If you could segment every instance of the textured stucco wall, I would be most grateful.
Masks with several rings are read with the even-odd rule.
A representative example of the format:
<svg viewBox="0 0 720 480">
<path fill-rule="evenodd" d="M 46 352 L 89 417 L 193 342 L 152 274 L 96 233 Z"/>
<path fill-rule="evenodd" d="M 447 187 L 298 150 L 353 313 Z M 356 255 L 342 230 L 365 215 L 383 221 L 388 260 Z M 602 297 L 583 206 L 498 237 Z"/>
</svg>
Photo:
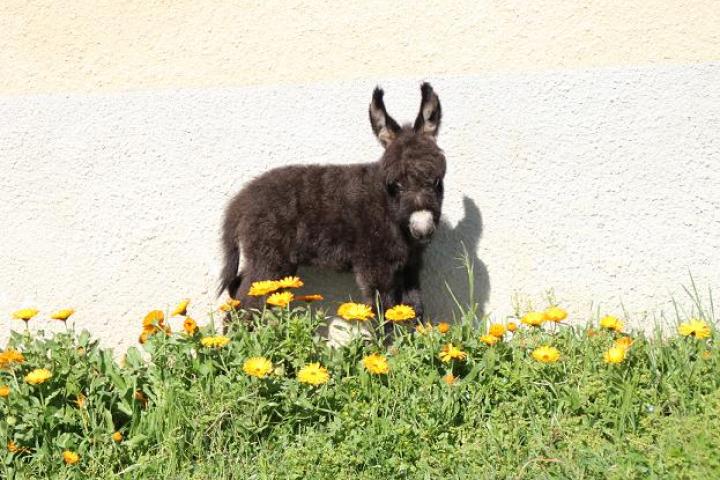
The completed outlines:
<svg viewBox="0 0 720 480">
<path fill-rule="evenodd" d="M 0 216 L 5 227 L 0 242 L 0 319 L 19 306 L 34 305 L 46 311 L 56 307 L 76 306 L 78 324 L 95 332 L 109 345 L 125 346 L 136 340 L 138 321 L 148 309 L 168 307 L 182 297 L 193 297 L 192 314 L 200 318 L 211 308 L 219 261 L 217 238 L 222 209 L 229 196 L 256 174 L 286 163 L 345 163 L 375 160 L 381 153 L 371 134 L 366 109 L 375 82 L 386 87 L 388 109 L 399 120 L 410 120 L 417 111 L 419 80 L 430 79 L 441 97 L 445 115 L 439 141 L 449 159 L 444 227 L 430 249 L 425 281 L 430 314 L 446 317 L 451 305 L 443 290 L 445 280 L 463 296 L 463 278 L 452 258 L 463 240 L 477 261 L 477 292 L 496 315 L 509 313 L 515 293 L 538 301 L 551 286 L 576 317 L 587 315 L 598 303 L 617 312 L 622 306 L 639 322 L 642 312 L 662 307 L 692 272 L 700 284 L 718 284 L 720 235 L 720 62 L 717 14 L 712 2 L 627 2 L 620 13 L 613 2 L 593 2 L 593 7 L 578 7 L 565 2 L 454 2 L 443 5 L 335 7 L 305 1 L 280 8 L 278 3 L 219 4 L 201 9 L 197 2 L 145 2 L 68 4 L 10 1 L 0 6 L 0 104 Z M 354 291 L 348 276 L 304 271 L 315 289 L 341 299 Z M 11 322 L 3 322 L 0 341 L 7 335 Z"/>
</svg>

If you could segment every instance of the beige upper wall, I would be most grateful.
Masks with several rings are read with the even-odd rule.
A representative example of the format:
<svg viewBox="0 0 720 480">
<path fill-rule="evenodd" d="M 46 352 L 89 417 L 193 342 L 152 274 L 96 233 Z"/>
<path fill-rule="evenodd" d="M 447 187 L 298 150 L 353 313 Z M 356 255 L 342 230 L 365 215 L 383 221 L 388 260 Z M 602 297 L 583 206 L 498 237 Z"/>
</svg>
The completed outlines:
<svg viewBox="0 0 720 480">
<path fill-rule="evenodd" d="M 465 75 L 493 71 L 514 71 L 642 64 L 707 62 L 720 59 L 720 9 L 714 0 L 679 1 L 657 0 L 605 1 L 495 1 L 455 0 L 446 2 L 324 1 L 136 1 L 4 0 L 0 5 L 0 94 L 78 91 L 108 91 L 171 87 L 197 87 L 310 82 L 395 76 Z"/>
</svg>

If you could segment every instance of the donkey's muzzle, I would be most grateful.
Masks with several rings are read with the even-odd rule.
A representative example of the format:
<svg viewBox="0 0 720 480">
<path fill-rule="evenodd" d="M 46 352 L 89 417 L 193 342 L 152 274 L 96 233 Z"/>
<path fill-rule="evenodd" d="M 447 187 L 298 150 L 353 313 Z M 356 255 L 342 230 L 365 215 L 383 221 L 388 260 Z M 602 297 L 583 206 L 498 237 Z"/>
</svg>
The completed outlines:
<svg viewBox="0 0 720 480">
<path fill-rule="evenodd" d="M 412 213 L 409 220 L 409 230 L 413 238 L 414 238 L 422 243 L 428 243 L 435 230 L 435 226 L 432 212 L 428 210 L 420 210 Z"/>
</svg>

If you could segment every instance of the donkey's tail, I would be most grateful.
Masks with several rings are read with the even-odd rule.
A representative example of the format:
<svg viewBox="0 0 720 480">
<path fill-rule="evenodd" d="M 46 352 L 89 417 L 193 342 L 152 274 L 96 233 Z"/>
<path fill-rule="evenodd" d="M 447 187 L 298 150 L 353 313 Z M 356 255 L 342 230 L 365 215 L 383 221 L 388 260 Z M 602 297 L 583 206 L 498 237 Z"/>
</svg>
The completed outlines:
<svg viewBox="0 0 720 480">
<path fill-rule="evenodd" d="M 224 265 L 222 271 L 217 294 L 220 297 L 225 289 L 231 297 L 234 295 L 242 280 L 242 276 L 238 272 L 240 256 L 239 248 L 236 242 L 232 241 L 223 241 Z"/>
</svg>

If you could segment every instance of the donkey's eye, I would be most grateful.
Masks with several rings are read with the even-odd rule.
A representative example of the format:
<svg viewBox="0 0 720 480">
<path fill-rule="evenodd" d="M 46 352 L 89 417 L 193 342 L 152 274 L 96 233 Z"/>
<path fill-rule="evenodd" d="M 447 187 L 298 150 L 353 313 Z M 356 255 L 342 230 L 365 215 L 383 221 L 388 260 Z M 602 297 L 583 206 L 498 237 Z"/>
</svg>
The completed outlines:
<svg viewBox="0 0 720 480">
<path fill-rule="evenodd" d="M 438 190 L 439 190 L 443 188 L 443 184 L 442 179 L 438 177 L 435 181 L 434 184 L 434 188 Z"/>
<path fill-rule="evenodd" d="M 387 187 L 388 193 L 392 196 L 394 196 L 402 190 L 402 186 L 403 185 L 396 181 L 394 182 L 388 183 Z"/>
</svg>

